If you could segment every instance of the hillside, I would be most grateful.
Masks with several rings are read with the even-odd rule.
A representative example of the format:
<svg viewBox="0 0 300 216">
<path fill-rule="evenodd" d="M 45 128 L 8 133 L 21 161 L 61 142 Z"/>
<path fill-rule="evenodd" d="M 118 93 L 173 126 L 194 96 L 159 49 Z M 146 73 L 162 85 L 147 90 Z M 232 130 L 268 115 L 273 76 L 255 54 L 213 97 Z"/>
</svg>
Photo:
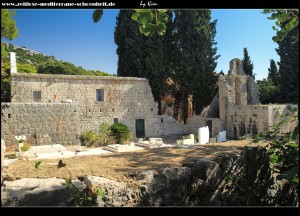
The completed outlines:
<svg viewBox="0 0 300 216">
<path fill-rule="evenodd" d="M 97 70 L 97 71 L 90 70 L 86 70 L 81 67 L 78 67 L 71 63 L 63 61 L 57 59 L 53 56 L 49 56 L 45 54 L 35 51 L 25 47 L 19 47 L 9 43 L 4 43 L 7 54 L 10 52 L 16 52 L 17 68 L 18 72 L 23 73 L 33 73 L 56 74 L 80 75 L 101 76 L 112 76 L 112 74 Z M 9 62 L 9 54 L 4 57 L 4 62 Z"/>
<path fill-rule="evenodd" d="M 6 50 L 9 54 L 9 52 L 14 52 L 16 53 L 17 63 L 22 64 L 28 64 L 28 63 L 36 67 L 37 67 L 41 64 L 49 61 L 56 62 L 61 62 L 53 56 L 48 56 L 46 55 L 27 48 L 25 47 L 19 47 L 12 44 L 7 43 L 3 43 L 6 45 Z M 5 57 L 8 58 L 8 56 Z"/>
<path fill-rule="evenodd" d="M 100 71 L 86 70 L 81 67 L 78 67 L 71 63 L 63 61 L 57 59 L 53 56 L 49 56 L 24 47 L 19 47 L 12 44 L 5 43 L 1 42 L 1 102 L 10 102 L 11 97 L 10 92 L 10 65 L 9 52 L 16 52 L 17 68 L 17 73 L 30 73 L 53 74 L 77 75 L 96 76 L 113 76 L 115 75 Z"/>
</svg>

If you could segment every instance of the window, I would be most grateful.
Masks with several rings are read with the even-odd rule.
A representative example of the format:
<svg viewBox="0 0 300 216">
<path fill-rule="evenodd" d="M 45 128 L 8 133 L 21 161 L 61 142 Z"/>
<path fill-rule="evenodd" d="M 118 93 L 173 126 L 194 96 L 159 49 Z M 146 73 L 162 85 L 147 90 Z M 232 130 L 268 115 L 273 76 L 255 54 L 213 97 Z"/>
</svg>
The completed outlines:
<svg viewBox="0 0 300 216">
<path fill-rule="evenodd" d="M 33 101 L 36 102 L 40 102 L 41 100 L 41 91 L 33 91 Z"/>
<path fill-rule="evenodd" d="M 118 118 L 114 118 L 114 123 L 118 123 L 118 121 L 119 123 Z"/>
<path fill-rule="evenodd" d="M 104 89 L 96 89 L 96 101 L 104 101 Z"/>
</svg>

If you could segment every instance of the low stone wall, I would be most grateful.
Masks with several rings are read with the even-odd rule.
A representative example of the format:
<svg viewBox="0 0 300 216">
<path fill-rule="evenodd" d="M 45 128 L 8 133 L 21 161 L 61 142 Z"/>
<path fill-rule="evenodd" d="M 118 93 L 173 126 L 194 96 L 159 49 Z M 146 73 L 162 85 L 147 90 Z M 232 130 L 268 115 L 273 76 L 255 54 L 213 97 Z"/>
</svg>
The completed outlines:
<svg viewBox="0 0 300 216">
<path fill-rule="evenodd" d="M 14 136 L 24 134 L 27 138 L 27 142 L 31 145 L 38 145 L 58 143 L 69 145 L 79 144 L 79 116 L 77 111 L 78 105 L 77 103 L 3 103 L 1 111 L 3 123 L 2 127 L 3 131 L 3 137 L 7 146 L 18 143 Z"/>
<path fill-rule="evenodd" d="M 198 129 L 202 127 L 208 126 L 208 121 L 211 121 L 212 125 L 212 130 L 210 130 L 211 136 L 212 137 L 217 137 L 217 136 L 222 129 L 221 126 L 222 126 L 221 121 L 219 118 L 209 118 L 195 115 L 190 117 L 187 120 L 187 124 L 189 132 L 190 133 L 192 133 L 196 135 L 198 134 Z"/>
<path fill-rule="evenodd" d="M 278 123 L 282 120 L 286 120 L 288 123 L 283 125 L 281 131 L 284 132 L 291 132 L 297 125 L 297 121 L 296 121 L 298 109 L 298 105 L 292 104 L 279 104 L 277 105 L 248 105 L 242 106 L 232 105 L 228 105 L 226 124 L 227 137 L 231 139 L 237 139 L 247 134 L 266 134 L 270 130 L 272 126 Z M 294 114 L 295 118 L 291 118 Z"/>
</svg>

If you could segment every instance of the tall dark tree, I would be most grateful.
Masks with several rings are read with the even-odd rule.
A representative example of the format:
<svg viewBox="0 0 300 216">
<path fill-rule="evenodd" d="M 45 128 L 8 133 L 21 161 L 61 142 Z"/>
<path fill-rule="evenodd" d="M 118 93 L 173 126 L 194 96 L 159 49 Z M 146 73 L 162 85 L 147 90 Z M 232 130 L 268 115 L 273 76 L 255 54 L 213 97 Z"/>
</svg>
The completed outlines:
<svg viewBox="0 0 300 216">
<path fill-rule="evenodd" d="M 253 70 L 254 68 L 253 61 L 252 63 L 248 54 L 247 48 L 243 48 L 243 54 L 244 56 L 242 61 L 243 63 L 243 69 L 245 73 L 246 74 L 247 74 L 255 79 L 255 74 L 253 74 Z"/>
<path fill-rule="evenodd" d="M 118 47 L 117 49 L 118 59 L 118 70 L 117 72 L 118 76 L 144 77 L 148 79 L 150 84 L 155 101 L 157 101 L 159 105 L 159 112 L 160 110 L 160 102 L 166 90 L 166 83 L 165 83 L 167 76 L 167 63 L 168 57 L 165 55 L 169 55 L 168 51 L 168 47 L 166 44 L 172 43 L 167 38 L 170 36 L 171 32 L 162 36 L 155 34 L 150 37 L 148 37 L 140 33 L 138 27 L 138 23 L 131 19 L 131 17 L 134 12 L 133 10 L 121 10 L 117 18 L 117 24 L 115 30 L 115 41 Z"/>
<path fill-rule="evenodd" d="M 118 47 L 116 52 L 118 56 L 118 67 L 117 72 L 118 76 L 133 77 L 139 77 L 143 76 L 139 73 L 139 69 L 136 63 L 142 62 L 143 47 L 141 45 L 143 42 L 143 36 L 138 30 L 138 23 L 132 20 L 131 17 L 134 12 L 133 10 L 120 10 L 118 15 L 114 34 L 114 38 L 115 42 Z"/>
<path fill-rule="evenodd" d="M 288 34 L 283 40 L 278 42 L 278 49 L 275 49 L 280 57 L 279 66 L 279 82 L 281 101 L 283 103 L 299 102 L 299 39 L 296 43 L 293 38 L 299 35 L 299 28 L 295 28 L 288 33 Z"/>
<path fill-rule="evenodd" d="M 216 56 L 216 51 L 214 39 L 216 32 L 215 26 L 217 21 L 210 22 L 211 16 L 210 10 L 175 10 L 174 31 L 174 36 L 175 52 L 173 60 L 173 69 L 172 78 L 179 91 L 177 100 L 181 98 L 183 105 L 183 110 L 184 122 L 186 122 L 188 110 L 188 101 L 189 95 L 193 95 L 193 106 L 195 114 L 199 114 L 204 107 L 210 103 L 214 95 L 215 84 L 217 80 L 214 75 L 214 71 L 217 64 L 216 59 L 220 56 Z"/>
<path fill-rule="evenodd" d="M 270 67 L 268 69 L 268 76 L 267 78 L 271 80 L 272 80 L 273 84 L 276 86 L 280 85 L 279 84 L 279 74 L 278 69 L 276 63 L 273 59 L 270 59 Z"/>
</svg>

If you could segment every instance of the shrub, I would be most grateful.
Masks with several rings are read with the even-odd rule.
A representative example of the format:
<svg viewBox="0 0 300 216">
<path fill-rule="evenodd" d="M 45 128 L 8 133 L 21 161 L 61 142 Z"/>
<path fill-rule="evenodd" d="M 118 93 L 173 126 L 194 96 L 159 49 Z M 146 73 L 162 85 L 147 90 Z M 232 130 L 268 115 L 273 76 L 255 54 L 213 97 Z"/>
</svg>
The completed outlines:
<svg viewBox="0 0 300 216">
<path fill-rule="evenodd" d="M 100 133 L 98 134 L 97 145 L 99 146 L 103 146 L 109 144 L 113 142 L 113 137 L 111 136 L 111 132 L 110 125 L 107 123 L 101 123 L 99 127 L 100 129 Z"/>
<path fill-rule="evenodd" d="M 23 152 L 25 152 L 29 150 L 31 146 L 27 143 L 23 143 L 25 144 L 19 149 Z"/>
<path fill-rule="evenodd" d="M 127 125 L 120 123 L 115 123 L 110 127 L 111 133 L 111 134 L 115 139 L 117 143 L 123 144 L 128 143 L 131 138 L 131 134 L 129 128 L 128 129 Z"/>
<path fill-rule="evenodd" d="M 89 147 L 94 146 L 94 145 L 97 140 L 98 139 L 97 134 L 90 130 L 91 131 L 86 131 L 81 133 L 80 137 L 81 145 L 83 145 Z"/>
</svg>

